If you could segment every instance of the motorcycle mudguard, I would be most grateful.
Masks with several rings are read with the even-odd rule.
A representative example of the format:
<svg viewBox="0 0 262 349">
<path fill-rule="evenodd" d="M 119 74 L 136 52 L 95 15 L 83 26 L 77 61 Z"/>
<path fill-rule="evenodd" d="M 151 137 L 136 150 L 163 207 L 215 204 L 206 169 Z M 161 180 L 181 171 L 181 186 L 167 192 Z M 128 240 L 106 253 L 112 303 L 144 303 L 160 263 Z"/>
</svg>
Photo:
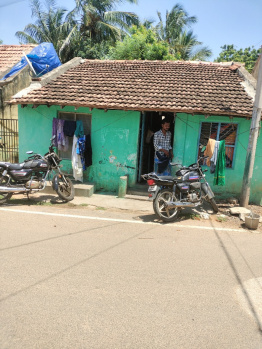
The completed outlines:
<svg viewBox="0 0 262 349">
<path fill-rule="evenodd" d="M 201 183 L 201 188 L 205 194 L 206 195 L 207 195 L 209 199 L 212 199 L 214 196 L 214 194 L 208 183 Z"/>
<path fill-rule="evenodd" d="M 58 189 L 58 175 L 56 175 L 53 177 L 52 184 L 53 190 L 57 191 Z"/>
</svg>

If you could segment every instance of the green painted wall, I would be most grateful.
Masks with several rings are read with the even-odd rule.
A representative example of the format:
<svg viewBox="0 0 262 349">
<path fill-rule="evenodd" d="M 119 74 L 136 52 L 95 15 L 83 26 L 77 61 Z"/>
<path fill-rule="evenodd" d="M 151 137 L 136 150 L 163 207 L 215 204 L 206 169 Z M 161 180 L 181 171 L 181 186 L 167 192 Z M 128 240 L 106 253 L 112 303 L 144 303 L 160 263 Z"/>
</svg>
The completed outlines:
<svg viewBox="0 0 262 349">
<path fill-rule="evenodd" d="M 119 176 L 129 175 L 128 184 L 130 187 L 136 183 L 137 169 L 137 157 L 140 120 L 140 112 L 127 111 L 129 112 L 111 110 L 107 112 L 101 110 L 95 109 L 90 112 L 89 108 L 80 108 L 75 111 L 74 107 L 66 107 L 63 109 L 57 106 L 45 107 L 47 106 L 40 106 L 34 109 L 30 105 L 22 109 L 19 105 L 19 161 L 23 161 L 26 157 L 26 151 L 31 150 L 43 154 L 47 152 L 52 132 L 52 119 L 58 116 L 58 111 L 84 113 L 92 114 L 91 129 L 91 136 L 93 156 L 93 165 L 84 172 L 84 182 L 92 181 L 96 182 L 96 188 L 111 191 L 118 191 Z M 63 172 L 72 173 L 71 161 L 67 160 L 63 160 Z"/>
<path fill-rule="evenodd" d="M 201 122 L 219 122 L 230 123 L 231 121 L 229 117 L 217 116 L 211 116 L 206 119 L 201 115 L 191 115 L 182 113 L 177 115 L 175 122 L 174 149 L 174 162 L 181 163 L 184 165 L 188 165 L 196 161 L 198 152 L 198 144 Z M 246 157 L 246 151 L 248 143 L 250 124 L 250 120 L 233 117 L 233 123 L 238 123 L 238 133 L 236 143 L 234 164 L 232 169 L 226 169 L 226 186 L 213 186 L 213 179 L 214 175 L 209 172 L 206 172 L 206 178 L 217 196 L 223 198 L 235 196 L 239 198 L 241 193 L 244 169 Z M 262 134 L 258 139 L 254 170 L 252 179 L 250 201 L 256 204 L 262 203 Z"/>
</svg>

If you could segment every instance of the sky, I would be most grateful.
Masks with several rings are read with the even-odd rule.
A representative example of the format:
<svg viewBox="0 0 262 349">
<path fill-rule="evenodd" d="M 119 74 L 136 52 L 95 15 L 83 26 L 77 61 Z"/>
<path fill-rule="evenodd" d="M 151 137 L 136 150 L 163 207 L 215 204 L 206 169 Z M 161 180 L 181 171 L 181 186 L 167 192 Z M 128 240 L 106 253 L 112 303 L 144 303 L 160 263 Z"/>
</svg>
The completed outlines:
<svg viewBox="0 0 262 349">
<path fill-rule="evenodd" d="M 163 19 L 167 10 L 171 10 L 174 5 L 178 3 L 181 4 L 190 16 L 196 16 L 198 20 L 191 28 L 199 41 L 210 48 L 213 54 L 209 61 L 212 61 L 219 56 L 222 46 L 226 44 L 233 44 L 238 49 L 253 46 L 258 50 L 262 44 L 262 29 L 261 25 L 262 7 L 262 0 L 183 0 L 179 1 L 167 0 L 138 0 L 138 5 L 130 4 L 122 0 L 122 4 L 116 8 L 118 10 L 135 12 L 141 20 L 146 19 L 155 19 L 157 22 L 157 11 L 161 11 Z M 27 24 L 35 22 L 31 15 L 31 10 L 29 4 L 29 0 L 0 0 L 0 38 L 4 44 L 20 44 L 15 35 L 16 31 L 22 31 Z M 74 0 L 56 0 L 57 5 L 71 11 L 75 4 Z"/>
</svg>

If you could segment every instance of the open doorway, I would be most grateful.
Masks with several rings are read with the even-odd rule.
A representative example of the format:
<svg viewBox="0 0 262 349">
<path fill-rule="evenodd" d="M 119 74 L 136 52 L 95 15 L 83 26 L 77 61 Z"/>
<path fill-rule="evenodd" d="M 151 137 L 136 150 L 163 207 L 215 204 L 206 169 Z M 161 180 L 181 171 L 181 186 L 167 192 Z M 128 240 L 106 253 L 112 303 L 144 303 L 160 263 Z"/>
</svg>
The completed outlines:
<svg viewBox="0 0 262 349">
<path fill-rule="evenodd" d="M 172 134 L 172 139 L 171 144 L 173 147 L 174 123 L 174 113 L 167 113 L 163 112 L 161 115 L 159 112 L 145 112 L 141 114 L 140 136 L 139 157 L 138 176 L 137 181 L 140 183 L 144 182 L 140 175 L 154 171 L 154 154 L 155 152 L 153 142 L 153 137 L 154 133 L 161 129 L 161 121 L 163 116 L 169 117 L 170 121 L 170 131 Z"/>
</svg>

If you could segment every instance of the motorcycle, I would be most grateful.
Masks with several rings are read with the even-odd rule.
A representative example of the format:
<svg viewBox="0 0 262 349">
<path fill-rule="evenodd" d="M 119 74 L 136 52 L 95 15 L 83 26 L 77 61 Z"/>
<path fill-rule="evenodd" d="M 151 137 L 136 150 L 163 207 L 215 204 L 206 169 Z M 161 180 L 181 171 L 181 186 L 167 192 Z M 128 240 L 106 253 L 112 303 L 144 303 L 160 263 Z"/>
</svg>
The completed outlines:
<svg viewBox="0 0 262 349">
<path fill-rule="evenodd" d="M 208 157 L 200 157 L 197 162 L 187 167 L 181 166 L 176 172 L 176 176 L 159 176 L 153 172 L 140 176 L 147 181 L 148 187 L 149 198 L 153 200 L 153 208 L 156 215 L 164 222 L 170 222 L 175 220 L 182 208 L 189 207 L 195 207 L 201 205 L 204 199 L 210 204 L 214 212 L 218 212 L 218 208 L 214 198 L 214 194 L 207 181 L 206 181 L 204 172 L 209 170 L 202 170 L 200 163 L 200 161 Z M 171 166 L 175 166 L 180 165 L 175 163 L 171 163 Z"/>
<path fill-rule="evenodd" d="M 55 137 L 54 135 L 50 140 L 51 142 L 48 152 L 43 156 L 39 154 L 33 153 L 33 151 L 28 151 L 27 154 L 30 155 L 24 162 L 14 164 L 7 162 L 0 162 L 0 204 L 4 203 L 11 198 L 14 193 L 25 193 L 28 195 L 45 189 L 50 173 L 55 172 L 55 173 L 52 179 L 52 187 L 57 193 L 60 198 L 65 201 L 70 201 L 74 199 L 74 187 L 72 182 L 68 176 L 62 173 L 60 163 L 62 160 L 55 152 L 54 147 L 52 143 Z"/>
</svg>

